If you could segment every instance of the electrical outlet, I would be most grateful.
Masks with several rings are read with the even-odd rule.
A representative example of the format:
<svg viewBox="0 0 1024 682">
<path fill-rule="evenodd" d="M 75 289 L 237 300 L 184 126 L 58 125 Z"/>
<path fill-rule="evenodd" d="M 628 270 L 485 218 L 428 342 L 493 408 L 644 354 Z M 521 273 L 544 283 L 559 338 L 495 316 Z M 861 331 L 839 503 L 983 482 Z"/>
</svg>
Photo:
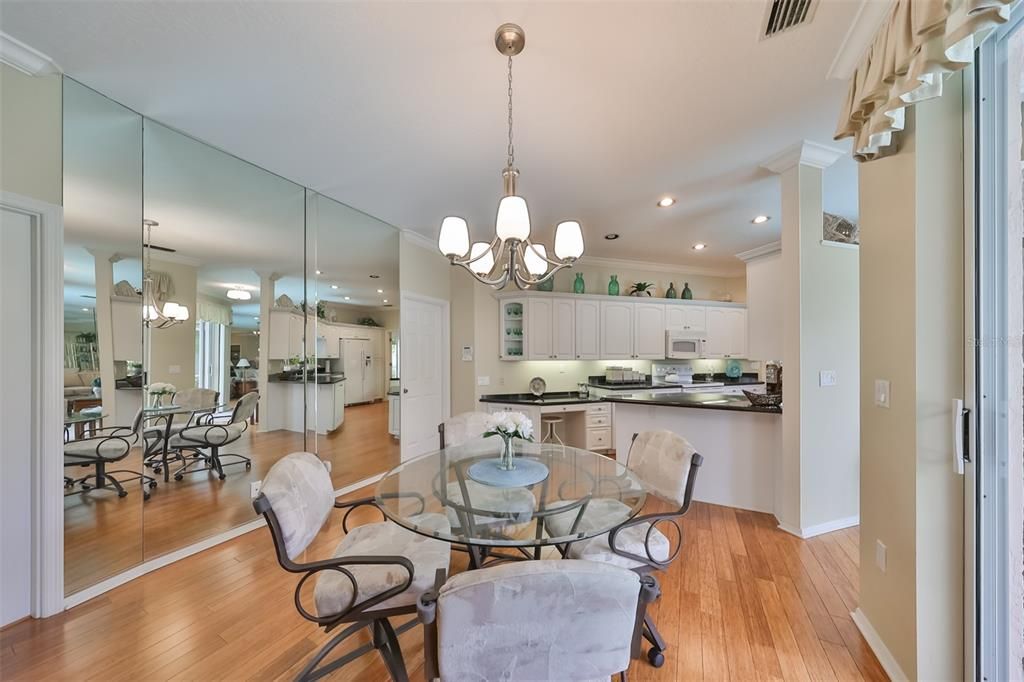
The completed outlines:
<svg viewBox="0 0 1024 682">
<path fill-rule="evenodd" d="M 257 481 L 250 482 L 250 494 L 252 500 L 259 496 L 261 490 L 262 484 L 262 479 Z"/>
<path fill-rule="evenodd" d="M 477 386 L 490 386 L 490 376 L 477 376 Z"/>
<path fill-rule="evenodd" d="M 837 372 L 834 370 L 822 370 L 819 374 L 819 385 L 823 387 L 830 386 L 835 386 L 837 383 Z"/>
<path fill-rule="evenodd" d="M 874 405 L 885 408 L 890 408 L 890 383 L 888 380 L 880 379 L 876 379 L 874 383 Z"/>
<path fill-rule="evenodd" d="M 886 573 L 887 563 L 887 546 L 879 540 L 876 540 L 876 547 L 875 562 L 878 568 L 882 573 Z"/>
<path fill-rule="evenodd" d="M 329 474 L 332 470 L 332 462 L 329 460 L 322 460 L 325 468 Z"/>
</svg>

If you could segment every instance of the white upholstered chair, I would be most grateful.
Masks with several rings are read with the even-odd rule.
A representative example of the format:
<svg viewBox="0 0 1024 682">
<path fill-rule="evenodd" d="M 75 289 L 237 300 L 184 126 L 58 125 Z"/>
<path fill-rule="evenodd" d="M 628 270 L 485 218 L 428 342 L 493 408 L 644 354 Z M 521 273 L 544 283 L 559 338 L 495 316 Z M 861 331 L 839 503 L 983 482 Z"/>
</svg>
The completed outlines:
<svg viewBox="0 0 1024 682">
<path fill-rule="evenodd" d="M 672 511 L 638 516 L 606 533 L 569 543 L 559 548 L 565 558 L 586 560 L 615 565 L 646 575 L 652 571 L 666 569 L 682 549 L 683 537 L 679 519 L 689 510 L 698 470 L 704 459 L 685 438 L 666 430 L 634 433 L 626 465 L 654 495 L 679 507 Z M 585 537 L 593 528 L 608 528 L 607 517 L 620 518 L 629 513 L 625 504 L 611 497 L 590 500 L 575 530 Z M 663 664 L 666 645 L 650 617 L 645 619 L 644 635 L 652 644 L 647 657 L 656 668 Z M 549 516 L 546 523 L 551 536 L 569 536 L 577 514 L 573 512 Z M 672 540 L 656 526 L 664 522 L 666 530 L 671 527 Z"/>
<path fill-rule="evenodd" d="M 89 437 L 65 441 L 64 446 L 64 467 L 94 467 L 94 473 L 76 479 L 72 476 L 65 476 L 65 496 L 96 490 L 112 489 L 122 498 L 128 494 L 122 485 L 131 480 L 139 480 L 146 501 L 150 498 L 150 490 L 158 485 L 155 479 L 143 473 L 122 469 L 110 470 L 109 466 L 125 459 L 133 447 L 140 444 L 140 438 L 146 438 L 147 448 L 149 435 L 144 430 L 144 413 L 139 409 L 131 425 L 95 428 L 90 431 Z"/>
<path fill-rule="evenodd" d="M 458 574 L 445 582 L 443 574 L 438 576 L 436 588 L 419 598 L 419 616 L 424 625 L 425 676 L 429 680 L 597 680 L 619 673 L 624 678 L 631 659 L 639 653 L 639 635 L 647 604 L 656 598 L 658 589 L 655 578 L 614 566 L 582 561 L 541 560 L 509 563 Z"/>
<path fill-rule="evenodd" d="M 279 564 L 287 571 L 303 575 L 295 589 L 295 604 L 301 615 L 329 632 L 345 623 L 351 624 L 329 641 L 309 662 L 298 678 L 304 680 L 317 679 L 373 649 L 378 649 L 394 680 L 408 680 L 396 634 L 416 623 L 415 618 L 396 631 L 389 622 L 389 617 L 416 613 L 417 596 L 432 587 L 437 570 L 446 571 L 450 560 L 450 545 L 387 522 L 363 524 L 349 531 L 347 523 L 352 510 L 362 506 L 375 506 L 372 498 L 336 503 L 330 475 L 317 455 L 303 452 L 290 454 L 274 464 L 264 478 L 260 495 L 253 501 L 254 510 L 265 517 L 272 536 Z M 301 557 L 319 532 L 333 509 L 347 509 L 341 524 L 346 533 L 330 558 L 306 561 Z M 372 642 L 317 668 L 339 643 L 367 626 L 372 629 Z M 439 514 L 423 514 L 417 524 L 446 534 L 450 529 L 446 518 Z M 310 578 L 315 584 L 313 591 L 314 614 L 302 606 L 300 597 L 303 586 Z"/>
<path fill-rule="evenodd" d="M 175 480 L 181 480 L 184 474 L 210 470 L 214 471 L 222 481 L 225 477 L 224 467 L 237 464 L 243 464 L 247 470 L 251 468 L 251 458 L 238 454 L 220 452 L 220 448 L 239 440 L 248 427 L 248 420 L 255 410 L 260 395 L 256 392 L 249 392 L 237 401 L 229 419 L 226 423 L 213 422 L 201 419 L 196 423 L 189 424 L 168 439 L 168 449 L 179 451 L 191 451 L 197 454 L 174 473 Z"/>
</svg>

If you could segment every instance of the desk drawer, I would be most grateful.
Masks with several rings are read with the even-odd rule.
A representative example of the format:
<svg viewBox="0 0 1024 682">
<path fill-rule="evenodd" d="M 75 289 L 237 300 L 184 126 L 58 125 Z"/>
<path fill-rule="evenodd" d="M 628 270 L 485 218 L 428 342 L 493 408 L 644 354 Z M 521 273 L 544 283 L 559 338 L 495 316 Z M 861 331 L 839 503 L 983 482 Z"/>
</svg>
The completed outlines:
<svg viewBox="0 0 1024 682">
<path fill-rule="evenodd" d="M 611 405 L 607 403 L 601 403 L 588 406 L 587 411 L 588 415 L 603 414 L 610 414 L 611 410 Z"/>
<path fill-rule="evenodd" d="M 611 417 L 607 414 L 587 414 L 587 424 L 588 428 L 597 427 L 606 427 L 611 425 Z"/>
<path fill-rule="evenodd" d="M 597 429 L 587 429 L 587 450 L 599 450 L 611 448 L 611 428 L 599 428 Z"/>
</svg>

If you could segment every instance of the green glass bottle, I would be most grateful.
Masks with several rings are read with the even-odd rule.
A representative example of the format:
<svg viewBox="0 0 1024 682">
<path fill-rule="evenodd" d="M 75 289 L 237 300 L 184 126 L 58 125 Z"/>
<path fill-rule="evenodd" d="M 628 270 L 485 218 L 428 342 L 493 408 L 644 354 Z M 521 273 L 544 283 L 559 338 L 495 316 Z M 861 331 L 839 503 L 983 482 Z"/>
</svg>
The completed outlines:
<svg viewBox="0 0 1024 682">
<path fill-rule="evenodd" d="M 618 296 L 620 293 L 620 286 L 616 275 L 610 275 L 610 280 L 608 286 L 608 296 Z"/>
<path fill-rule="evenodd" d="M 578 272 L 576 275 L 573 286 L 574 293 L 579 294 L 583 294 L 585 291 L 585 286 L 582 273 Z"/>
<path fill-rule="evenodd" d="M 536 290 L 549 292 L 553 291 L 554 281 L 554 276 L 547 279 L 536 286 Z"/>
<path fill-rule="evenodd" d="M 666 299 L 677 299 L 677 292 L 674 287 L 674 283 L 670 281 L 670 285 L 666 292 Z"/>
<path fill-rule="evenodd" d="M 684 282 L 684 287 L 682 291 L 682 299 L 693 299 L 693 294 L 691 290 L 688 285 L 688 282 Z"/>
</svg>

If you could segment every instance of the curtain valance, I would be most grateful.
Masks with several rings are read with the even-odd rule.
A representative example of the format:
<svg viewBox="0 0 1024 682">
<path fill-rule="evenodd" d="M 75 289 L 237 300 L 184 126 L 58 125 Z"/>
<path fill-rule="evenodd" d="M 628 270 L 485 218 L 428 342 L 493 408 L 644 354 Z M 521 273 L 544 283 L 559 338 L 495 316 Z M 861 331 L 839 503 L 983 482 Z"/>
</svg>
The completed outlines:
<svg viewBox="0 0 1024 682">
<path fill-rule="evenodd" d="M 197 297 L 197 319 L 204 320 L 228 326 L 232 325 L 232 311 L 230 307 L 207 297 L 201 295 Z"/>
<path fill-rule="evenodd" d="M 891 144 L 893 134 L 904 128 L 905 108 L 917 102 L 942 95 L 942 79 L 973 62 L 974 50 L 992 29 L 1008 20 L 1011 7 L 1017 0 L 898 0 L 852 78 L 835 136 L 837 140 L 848 137 L 854 138 L 854 157 L 863 162 L 883 153 L 883 148 Z"/>
</svg>

